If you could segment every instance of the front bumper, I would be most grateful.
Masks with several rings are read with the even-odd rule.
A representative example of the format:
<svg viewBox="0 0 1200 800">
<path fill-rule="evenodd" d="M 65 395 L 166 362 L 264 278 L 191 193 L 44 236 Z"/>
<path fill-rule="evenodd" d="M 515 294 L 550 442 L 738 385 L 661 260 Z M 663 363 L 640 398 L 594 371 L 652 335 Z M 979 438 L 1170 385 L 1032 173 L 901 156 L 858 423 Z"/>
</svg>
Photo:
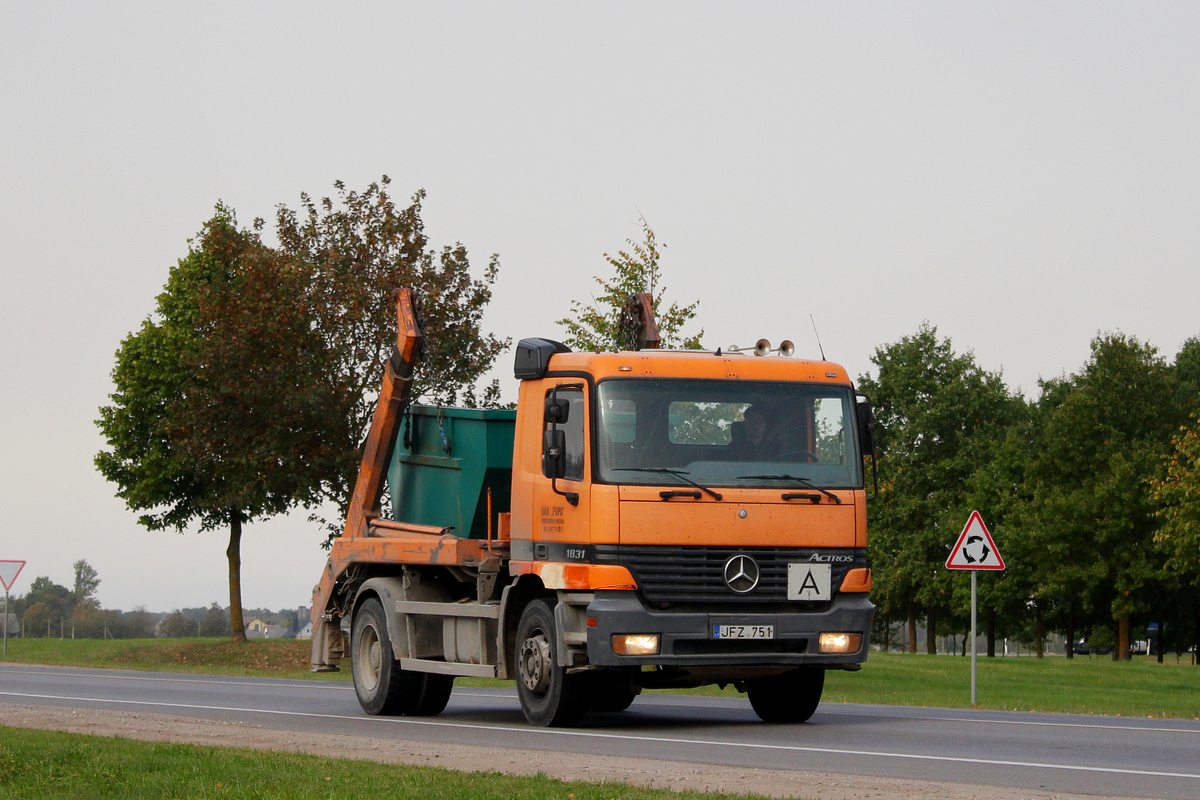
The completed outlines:
<svg viewBox="0 0 1200 800">
<path fill-rule="evenodd" d="M 607 667 L 654 665 L 660 666 L 693 667 L 839 665 L 858 664 L 865 660 L 874 608 L 865 594 L 838 594 L 826 610 L 813 612 L 777 610 L 757 612 L 745 609 L 727 612 L 684 610 L 657 610 L 646 607 L 635 591 L 598 591 L 587 609 L 587 616 L 596 623 L 587 629 L 587 655 L 589 664 Z M 659 654 L 644 656 L 622 656 L 612 652 L 611 637 L 615 634 L 638 634 L 658 634 L 660 638 Z M 767 640 L 724 640 L 712 638 L 715 625 L 774 625 L 776 638 Z M 841 632 L 858 633 L 863 637 L 858 652 L 846 654 L 823 654 L 816 652 L 820 632 Z"/>
</svg>

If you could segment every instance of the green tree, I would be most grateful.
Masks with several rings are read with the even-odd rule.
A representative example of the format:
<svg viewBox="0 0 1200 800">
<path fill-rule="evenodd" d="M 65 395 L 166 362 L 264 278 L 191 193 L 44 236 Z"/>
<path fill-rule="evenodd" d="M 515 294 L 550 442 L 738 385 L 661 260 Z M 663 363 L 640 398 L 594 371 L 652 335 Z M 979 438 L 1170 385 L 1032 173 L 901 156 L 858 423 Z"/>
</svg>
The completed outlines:
<svg viewBox="0 0 1200 800">
<path fill-rule="evenodd" d="M 1178 386 L 1178 403 L 1187 415 L 1200 415 L 1200 337 L 1192 337 L 1185 341 L 1176 356 L 1173 368 Z"/>
<path fill-rule="evenodd" d="M 200 624 L 199 635 L 203 637 L 215 637 L 228 636 L 230 632 L 230 615 L 215 601 L 206 611 Z"/>
<path fill-rule="evenodd" d="M 331 421 L 348 408 L 346 392 L 328 382 L 324 343 L 311 326 L 304 301 L 307 274 L 288 259 L 264 246 L 255 233 L 238 229 L 233 212 L 220 205 L 185 257 L 172 269 L 155 316 L 122 343 L 113 377 L 116 390 L 98 423 L 110 447 L 95 458 L 100 472 L 119 487 L 118 494 L 132 510 L 145 511 L 138 521 L 150 529 L 174 528 L 180 531 L 197 522 L 201 531 L 227 527 L 232 638 L 244 639 L 241 622 L 240 543 L 244 523 L 284 512 L 296 505 L 318 503 L 323 479 L 340 464 L 342 453 L 330 443 Z"/>
<path fill-rule="evenodd" d="M 871 531 L 869 550 L 875 569 L 875 597 L 885 618 L 908 618 L 909 648 L 913 650 L 917 611 L 924 609 L 928 623 L 927 647 L 932 652 L 940 614 L 954 611 L 954 580 L 943 564 L 969 513 L 968 481 L 979 465 L 988 462 L 1002 441 L 1007 426 L 1019 415 L 1023 403 L 1008 392 L 999 375 L 979 368 L 972 354 L 955 354 L 950 339 L 939 339 L 936 329 L 926 323 L 913 335 L 877 349 L 872 358 L 879 375 L 859 378 L 859 388 L 871 396 L 876 414 L 880 498 L 870 507 Z"/>
<path fill-rule="evenodd" d="M 74 563 L 73 567 L 75 575 L 74 588 L 72 592 L 72 597 L 75 603 L 79 603 L 83 601 L 94 600 L 94 595 L 101 581 L 96 570 L 85 560 L 80 560 Z"/>
<path fill-rule="evenodd" d="M 104 638 L 106 626 L 110 617 L 105 611 L 101 609 L 98 603 L 91 599 L 85 599 L 76 603 L 72 611 L 69 623 L 71 631 L 70 635 L 74 638 Z"/>
<path fill-rule="evenodd" d="M 660 247 L 650 226 L 643 220 L 644 242 L 638 243 L 627 239 L 631 251 L 622 250 L 615 256 L 603 255 L 614 271 L 611 278 L 593 277 L 603 291 L 589 304 L 572 301 L 573 316 L 558 321 L 568 332 L 566 344 L 578 351 L 597 352 L 623 349 L 622 314 L 626 300 L 631 294 L 650 293 L 663 347 L 699 349 L 703 330 L 690 337 L 682 332 L 683 327 L 696 316 L 699 301 L 683 307 L 676 303 L 665 306 L 666 288 L 663 284 L 659 265 Z"/>
<path fill-rule="evenodd" d="M 122 638 L 150 638 L 154 636 L 155 622 L 154 615 L 148 611 L 143 604 L 128 612 L 124 613 L 121 620 Z"/>
<path fill-rule="evenodd" d="M 1174 441 L 1164 476 L 1153 481 L 1154 497 L 1159 506 L 1156 512 L 1163 523 L 1153 538 L 1167 557 L 1166 569 L 1180 587 L 1190 586 L 1194 588 L 1200 585 L 1200 416 L 1192 416 L 1189 425 L 1183 427 Z M 1200 604 L 1194 602 L 1192 642 L 1200 642 Z"/>
<path fill-rule="evenodd" d="M 1078 601 L 1092 624 L 1117 623 L 1117 657 L 1127 658 L 1133 615 L 1150 611 L 1152 598 L 1158 594 L 1162 565 L 1152 541 L 1159 524 L 1149 481 L 1162 475 L 1172 435 L 1182 421 L 1175 375 L 1153 346 L 1119 333 L 1096 336 L 1091 345 L 1091 357 L 1078 374 L 1044 386 L 1042 427 L 1028 473 L 1030 502 L 1025 517 L 1032 548 L 1038 553 L 1036 582 L 1040 594 L 1068 604 Z"/>
<path fill-rule="evenodd" d="M 245 639 L 241 601 L 240 543 L 244 524 L 301 506 L 312 508 L 331 499 L 345 509 L 373 405 L 371 396 L 395 339 L 393 288 L 413 285 L 425 299 L 419 311 L 429 338 L 416 393 L 438 402 L 481 402 L 472 386 L 508 343 L 482 333 L 478 325 L 499 266 L 494 256 L 482 281 L 472 279 L 466 251 L 460 244 L 437 252 L 427 249 L 420 214 L 421 192 L 409 208 L 397 211 L 385 190 L 387 177 L 364 192 L 351 192 L 339 182 L 340 205 L 326 198 L 318 205 L 303 195 L 303 216 L 281 206 L 276 217 L 280 248 L 266 247 L 256 230 L 239 229 L 233 211 L 221 205 L 171 273 L 154 315 L 122 343 L 113 376 L 116 389 L 98 421 L 109 447 L 95 458 L 98 468 L 149 529 L 229 529 L 230 636 Z M 495 383 L 481 395 L 484 403 L 499 397 Z"/>
<path fill-rule="evenodd" d="M 1026 536 L 1022 515 L 1030 486 L 1026 474 L 1033 447 L 1032 433 L 1036 424 L 1035 408 L 1022 401 L 1012 405 L 1013 418 L 1003 430 L 997 428 L 989 431 L 987 447 L 982 449 L 982 459 L 966 480 L 966 496 L 962 519 L 966 519 L 967 509 L 980 511 L 994 539 L 1001 544 L 1006 567 L 1003 571 L 983 573 L 978 576 L 978 608 L 982 632 L 986 639 L 986 655 L 996 656 L 997 637 L 1017 638 L 1030 609 L 1031 599 L 1036 618 L 1049 607 L 1038 602 L 1029 567 L 1037 558 Z M 966 611 L 969 607 L 969 583 L 960 577 L 955 583 L 955 604 Z M 1041 635 L 1035 630 L 1030 638 L 1041 642 Z"/>
<path fill-rule="evenodd" d="M 59 628 L 58 623 L 63 619 L 62 615 L 46 601 L 37 601 L 26 606 L 22 615 L 23 635 L 30 637 L 50 637 L 52 626 L 57 633 Z"/>
<path fill-rule="evenodd" d="M 198 635 L 198 627 L 196 622 L 188 618 L 181 609 L 176 609 L 165 617 L 158 625 L 157 636 L 169 638 L 181 638 L 194 637 Z"/>
<path fill-rule="evenodd" d="M 48 576 L 39 576 L 33 580 L 26 594 L 15 608 L 13 612 L 27 615 L 34 611 L 34 606 L 41 606 L 31 617 L 26 617 L 29 628 L 36 635 L 40 625 L 44 627 L 46 620 L 52 619 L 55 624 L 69 617 L 74 603 L 72 593 L 65 587 L 55 583 Z M 38 625 L 28 621 L 36 618 Z"/>
</svg>

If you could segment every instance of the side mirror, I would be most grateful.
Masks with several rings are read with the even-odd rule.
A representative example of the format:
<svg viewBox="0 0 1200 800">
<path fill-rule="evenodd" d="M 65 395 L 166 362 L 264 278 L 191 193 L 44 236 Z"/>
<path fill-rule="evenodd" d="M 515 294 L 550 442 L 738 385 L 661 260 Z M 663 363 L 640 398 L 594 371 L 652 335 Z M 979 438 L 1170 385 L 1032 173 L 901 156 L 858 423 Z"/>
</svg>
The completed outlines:
<svg viewBox="0 0 1200 800">
<path fill-rule="evenodd" d="M 552 393 L 546 400 L 544 419 L 546 423 L 553 424 L 563 424 L 567 422 L 569 417 L 570 404 L 569 400 L 557 398 L 557 395 Z"/>
<path fill-rule="evenodd" d="M 566 432 L 559 429 L 551 429 L 544 432 L 542 460 L 542 471 L 544 476 L 551 479 L 564 478 L 566 469 Z"/>
<path fill-rule="evenodd" d="M 872 406 L 868 397 L 863 394 L 856 394 L 856 416 L 860 443 L 864 455 L 875 456 L 874 428 L 875 424 Z"/>
</svg>

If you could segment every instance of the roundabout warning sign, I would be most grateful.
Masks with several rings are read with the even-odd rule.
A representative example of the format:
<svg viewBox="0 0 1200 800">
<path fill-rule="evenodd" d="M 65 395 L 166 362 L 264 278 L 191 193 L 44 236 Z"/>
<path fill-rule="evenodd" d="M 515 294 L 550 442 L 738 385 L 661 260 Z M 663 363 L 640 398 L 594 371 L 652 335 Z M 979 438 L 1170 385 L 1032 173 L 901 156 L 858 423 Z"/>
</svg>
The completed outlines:
<svg viewBox="0 0 1200 800">
<path fill-rule="evenodd" d="M 969 570 L 971 579 L 971 624 L 969 637 L 971 645 L 971 706 L 977 705 L 977 571 L 982 570 L 1003 570 L 1006 566 L 978 510 L 972 512 L 945 564 L 946 568 L 956 570 Z"/>
<path fill-rule="evenodd" d="M 1004 562 L 978 511 L 973 511 L 960 536 L 955 544 L 945 565 L 949 569 L 982 570 L 1005 570 Z"/>
</svg>

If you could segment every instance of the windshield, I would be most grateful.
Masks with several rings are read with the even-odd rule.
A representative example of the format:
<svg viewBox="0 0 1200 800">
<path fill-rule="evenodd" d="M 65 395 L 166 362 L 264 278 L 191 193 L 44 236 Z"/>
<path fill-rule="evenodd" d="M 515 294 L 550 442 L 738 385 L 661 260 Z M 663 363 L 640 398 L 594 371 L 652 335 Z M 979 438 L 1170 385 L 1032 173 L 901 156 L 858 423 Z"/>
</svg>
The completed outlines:
<svg viewBox="0 0 1200 800">
<path fill-rule="evenodd" d="M 849 387 L 812 383 L 727 380 L 608 379 L 597 387 L 598 467 L 600 480 L 611 483 L 661 485 L 669 483 L 692 483 L 704 486 L 771 487 L 809 485 L 830 488 L 853 488 L 862 486 L 861 460 L 854 435 L 852 394 Z M 667 470 L 687 476 L 687 482 Z"/>
</svg>

